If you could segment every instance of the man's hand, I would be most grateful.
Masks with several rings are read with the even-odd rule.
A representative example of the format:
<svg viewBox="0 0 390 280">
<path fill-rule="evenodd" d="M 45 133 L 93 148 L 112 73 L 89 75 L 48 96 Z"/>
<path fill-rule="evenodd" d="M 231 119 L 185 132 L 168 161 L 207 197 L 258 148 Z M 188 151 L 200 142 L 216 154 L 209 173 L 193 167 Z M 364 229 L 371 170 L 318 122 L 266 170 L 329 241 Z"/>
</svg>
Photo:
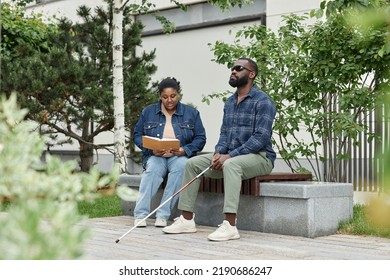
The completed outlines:
<svg viewBox="0 0 390 280">
<path fill-rule="evenodd" d="M 229 154 L 221 154 L 217 153 L 213 156 L 212 161 L 212 165 L 213 163 L 212 170 L 222 171 L 223 167 L 223 163 L 228 159 L 231 158 Z"/>
</svg>

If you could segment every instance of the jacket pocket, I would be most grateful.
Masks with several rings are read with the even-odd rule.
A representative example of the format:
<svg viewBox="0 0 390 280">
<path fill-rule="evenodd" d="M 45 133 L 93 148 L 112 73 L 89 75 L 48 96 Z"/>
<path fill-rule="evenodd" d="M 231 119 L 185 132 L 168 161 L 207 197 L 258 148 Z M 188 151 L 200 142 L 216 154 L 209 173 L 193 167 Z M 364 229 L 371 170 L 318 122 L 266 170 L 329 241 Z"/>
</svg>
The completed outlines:
<svg viewBox="0 0 390 280">
<path fill-rule="evenodd" d="M 155 122 L 148 122 L 146 123 L 145 123 L 143 128 L 144 132 L 144 135 L 150 136 L 154 136 L 154 138 L 157 134 L 157 128 L 159 125 L 159 123 Z"/>
<path fill-rule="evenodd" d="M 194 137 L 194 123 L 190 122 L 185 122 L 180 124 L 180 129 L 183 136 L 186 140 L 186 143 L 192 142 L 192 138 Z"/>
</svg>

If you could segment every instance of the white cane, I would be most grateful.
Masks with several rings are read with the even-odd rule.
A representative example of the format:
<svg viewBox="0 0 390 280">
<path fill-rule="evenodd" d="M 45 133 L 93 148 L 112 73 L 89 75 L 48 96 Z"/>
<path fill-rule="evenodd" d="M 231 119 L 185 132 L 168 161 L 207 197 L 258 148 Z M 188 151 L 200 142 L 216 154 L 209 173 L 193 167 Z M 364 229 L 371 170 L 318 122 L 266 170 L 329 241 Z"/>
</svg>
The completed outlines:
<svg viewBox="0 0 390 280">
<path fill-rule="evenodd" d="M 197 179 L 199 178 L 208 170 L 214 165 L 212 164 L 211 164 L 204 170 L 186 184 L 183 186 L 176 192 L 174 194 L 161 204 L 153 211 L 151 213 L 141 220 L 130 229 L 128 231 L 115 241 L 117 243 L 124 237 L 128 234 L 134 229 L 148 218 L 153 214 L 160 208 L 164 205 L 174 197 L 186 188 L 193 182 Z"/>
</svg>

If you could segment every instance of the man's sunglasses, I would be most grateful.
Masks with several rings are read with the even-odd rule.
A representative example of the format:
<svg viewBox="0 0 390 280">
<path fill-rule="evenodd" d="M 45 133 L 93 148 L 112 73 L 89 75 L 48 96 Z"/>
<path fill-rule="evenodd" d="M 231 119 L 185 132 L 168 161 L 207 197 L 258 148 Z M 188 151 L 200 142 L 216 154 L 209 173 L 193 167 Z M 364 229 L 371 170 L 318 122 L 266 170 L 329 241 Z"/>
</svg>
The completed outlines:
<svg viewBox="0 0 390 280">
<path fill-rule="evenodd" d="M 234 71 L 239 72 L 245 69 L 246 70 L 248 70 L 250 72 L 254 72 L 254 71 L 249 69 L 245 67 L 240 65 L 235 65 L 237 66 L 233 66 L 231 69 L 232 73 Z"/>
</svg>

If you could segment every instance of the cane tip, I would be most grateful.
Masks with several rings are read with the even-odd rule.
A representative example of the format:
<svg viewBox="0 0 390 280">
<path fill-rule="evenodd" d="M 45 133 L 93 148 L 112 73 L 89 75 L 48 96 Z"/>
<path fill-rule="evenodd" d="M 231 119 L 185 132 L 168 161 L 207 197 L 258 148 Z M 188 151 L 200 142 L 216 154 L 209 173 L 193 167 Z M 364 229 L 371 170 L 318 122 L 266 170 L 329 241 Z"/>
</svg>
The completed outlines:
<svg viewBox="0 0 390 280">
<path fill-rule="evenodd" d="M 118 243 L 120 240 L 121 239 L 118 239 L 114 242 Z"/>
</svg>

